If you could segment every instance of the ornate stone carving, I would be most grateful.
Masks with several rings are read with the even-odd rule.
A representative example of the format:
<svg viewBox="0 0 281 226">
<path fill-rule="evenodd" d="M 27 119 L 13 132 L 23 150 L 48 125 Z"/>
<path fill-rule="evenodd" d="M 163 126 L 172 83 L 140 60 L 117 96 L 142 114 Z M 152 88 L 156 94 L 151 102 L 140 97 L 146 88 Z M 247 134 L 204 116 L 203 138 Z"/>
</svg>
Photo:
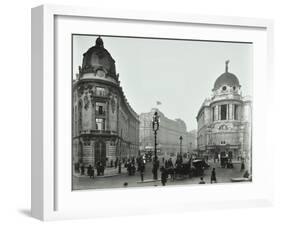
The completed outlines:
<svg viewBox="0 0 281 226">
<path fill-rule="evenodd" d="M 224 124 L 218 127 L 220 128 L 217 129 L 222 130 L 228 130 L 229 129 L 227 125 Z"/>
<path fill-rule="evenodd" d="M 83 140 L 84 146 L 88 146 L 91 145 L 91 139 L 88 137 L 84 137 Z"/>
<path fill-rule="evenodd" d="M 82 109 L 83 105 L 83 100 L 81 99 L 79 99 L 79 101 L 78 105 L 79 109 Z"/>
<path fill-rule="evenodd" d="M 78 88 L 78 97 L 81 97 L 83 95 L 84 91 L 84 85 L 80 85 Z"/>
<path fill-rule="evenodd" d="M 94 95 L 94 88 L 90 90 L 89 89 L 90 99 L 92 106 L 93 108 L 95 106 Z"/>
<path fill-rule="evenodd" d="M 89 99 L 87 94 L 85 94 L 84 99 L 84 106 L 85 110 L 88 110 L 89 106 Z"/>
<path fill-rule="evenodd" d="M 112 113 L 114 114 L 116 109 L 116 105 L 115 98 L 113 95 L 111 98 L 111 105 Z"/>
</svg>

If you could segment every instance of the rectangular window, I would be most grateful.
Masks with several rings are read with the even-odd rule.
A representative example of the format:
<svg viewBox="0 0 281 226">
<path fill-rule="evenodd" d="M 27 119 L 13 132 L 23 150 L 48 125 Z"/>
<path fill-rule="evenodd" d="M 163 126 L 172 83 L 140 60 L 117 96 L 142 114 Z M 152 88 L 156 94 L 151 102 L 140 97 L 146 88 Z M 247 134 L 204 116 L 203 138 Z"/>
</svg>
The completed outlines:
<svg viewBox="0 0 281 226">
<path fill-rule="evenodd" d="M 215 121 L 215 107 L 212 107 L 212 121 Z"/>
<path fill-rule="evenodd" d="M 96 110 L 96 114 L 99 115 L 105 115 L 105 113 L 106 103 L 100 102 L 96 102 L 96 107 L 95 105 Z"/>
<path fill-rule="evenodd" d="M 100 87 L 96 87 L 96 94 L 99 96 L 106 96 L 106 92 L 105 88 Z"/>
<path fill-rule="evenodd" d="M 96 129 L 99 130 L 105 130 L 105 119 L 97 118 L 96 119 Z"/>
<path fill-rule="evenodd" d="M 234 106 L 234 120 L 238 120 L 238 106 L 236 103 Z"/>
<path fill-rule="evenodd" d="M 227 112 L 227 105 L 221 105 L 221 120 L 226 120 Z"/>
</svg>

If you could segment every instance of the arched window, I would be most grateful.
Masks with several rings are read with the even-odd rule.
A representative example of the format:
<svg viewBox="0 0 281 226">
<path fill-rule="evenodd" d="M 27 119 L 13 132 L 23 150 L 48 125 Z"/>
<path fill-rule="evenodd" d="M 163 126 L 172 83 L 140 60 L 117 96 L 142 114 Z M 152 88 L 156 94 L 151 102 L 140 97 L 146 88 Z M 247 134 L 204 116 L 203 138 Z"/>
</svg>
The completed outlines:
<svg viewBox="0 0 281 226">
<path fill-rule="evenodd" d="M 236 104 L 234 106 L 234 120 L 238 120 L 238 111 L 239 113 L 238 108 L 239 106 Z"/>
<path fill-rule="evenodd" d="M 226 120 L 227 116 L 227 105 L 225 104 L 223 105 L 221 105 L 221 113 L 220 111 L 221 115 L 221 120 Z"/>
</svg>

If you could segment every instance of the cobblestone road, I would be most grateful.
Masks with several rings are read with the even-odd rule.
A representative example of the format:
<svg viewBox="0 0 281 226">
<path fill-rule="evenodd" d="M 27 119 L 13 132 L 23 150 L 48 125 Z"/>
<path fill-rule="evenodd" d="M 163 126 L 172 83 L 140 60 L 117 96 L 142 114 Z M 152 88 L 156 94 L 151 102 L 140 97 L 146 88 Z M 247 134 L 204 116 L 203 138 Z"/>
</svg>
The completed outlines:
<svg viewBox="0 0 281 226">
<path fill-rule="evenodd" d="M 151 170 L 151 163 L 147 163 L 144 177 L 145 183 L 140 183 L 140 176 L 138 171 L 134 176 L 128 176 L 124 168 L 122 173 L 118 175 L 116 170 L 116 175 L 109 177 L 95 177 L 93 180 L 88 177 L 81 177 L 73 176 L 73 190 L 90 189 L 117 188 L 124 187 L 124 183 L 127 182 L 129 187 L 150 186 L 162 186 L 160 181 L 152 181 L 153 176 Z M 204 176 L 204 180 L 206 184 L 210 183 L 210 177 L 212 168 L 215 167 L 216 169 L 217 183 L 231 183 L 231 178 L 236 177 L 242 177 L 244 173 L 240 171 L 241 163 L 234 163 L 234 169 L 229 169 L 221 168 L 219 163 L 208 162 L 211 167 L 205 171 Z M 185 178 L 172 181 L 168 179 L 167 186 L 174 185 L 195 184 L 199 184 L 200 177 L 196 177 L 190 178 L 187 177 Z M 158 176 L 160 180 L 160 173 L 159 171 Z"/>
</svg>

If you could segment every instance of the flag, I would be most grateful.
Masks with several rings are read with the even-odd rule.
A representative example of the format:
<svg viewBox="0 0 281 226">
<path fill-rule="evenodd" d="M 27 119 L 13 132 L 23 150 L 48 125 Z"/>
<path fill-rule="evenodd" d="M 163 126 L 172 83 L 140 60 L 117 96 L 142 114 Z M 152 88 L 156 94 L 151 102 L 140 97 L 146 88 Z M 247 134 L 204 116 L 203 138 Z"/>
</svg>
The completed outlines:
<svg viewBox="0 0 281 226">
<path fill-rule="evenodd" d="M 159 105 L 163 104 L 159 101 L 156 101 L 157 106 L 158 105 Z"/>
</svg>

